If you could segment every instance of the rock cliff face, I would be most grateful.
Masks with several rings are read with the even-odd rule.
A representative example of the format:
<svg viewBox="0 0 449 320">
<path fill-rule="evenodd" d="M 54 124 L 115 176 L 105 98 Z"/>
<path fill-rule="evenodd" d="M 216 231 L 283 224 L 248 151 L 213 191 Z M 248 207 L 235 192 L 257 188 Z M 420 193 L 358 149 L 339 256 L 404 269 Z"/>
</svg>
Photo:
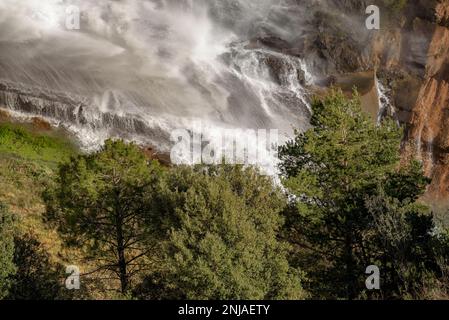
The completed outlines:
<svg viewBox="0 0 449 320">
<path fill-rule="evenodd" d="M 305 46 L 306 56 L 312 56 L 317 67 L 313 72 L 324 75 L 357 74 L 362 71 L 375 70 L 382 84 L 388 88 L 390 99 L 394 107 L 397 120 L 406 127 L 405 141 L 412 142 L 419 158 L 423 161 L 427 175 L 433 179 L 427 195 L 433 201 L 449 201 L 449 0 L 424 0 L 408 1 L 404 7 L 395 11 L 384 6 L 386 1 L 371 1 L 381 7 L 381 31 L 367 31 L 359 17 L 364 17 L 364 10 L 369 3 L 365 1 L 327 1 L 331 7 L 342 9 L 344 16 L 331 11 L 317 14 L 315 21 L 317 33 L 310 33 Z M 359 30 L 348 30 L 349 23 L 354 27 L 359 22 Z M 351 22 L 345 21 L 344 17 L 352 17 Z"/>
<path fill-rule="evenodd" d="M 445 199 L 449 197 L 449 30 L 447 22 L 449 21 L 449 2 L 445 1 L 438 4 L 435 11 L 438 24 L 435 28 L 432 37 L 427 53 L 427 59 L 425 76 L 418 94 L 417 100 L 412 110 L 409 125 L 408 138 L 416 141 L 419 149 L 418 150 L 424 161 L 427 174 L 433 178 L 433 182 L 429 192 L 433 197 Z"/>
<path fill-rule="evenodd" d="M 372 48 L 372 58 L 380 77 L 391 89 L 393 99 L 398 120 L 406 126 L 406 132 L 405 141 L 412 142 L 416 149 L 417 156 L 423 161 L 426 173 L 432 179 L 432 183 L 428 190 L 427 196 L 434 202 L 449 201 L 449 22 L 449 1 L 445 0 L 434 1 L 430 0 L 411 1 L 401 14 L 400 25 L 392 28 L 385 32 L 381 32 L 374 38 Z"/>
<path fill-rule="evenodd" d="M 398 120 L 406 126 L 406 133 L 405 140 L 414 144 L 418 157 L 423 161 L 427 176 L 432 177 L 432 183 L 428 190 L 427 196 L 433 201 L 448 201 L 449 197 L 449 26 L 449 1 L 445 0 L 434 1 L 430 0 L 409 1 L 409 3 L 400 16 L 400 24 L 384 32 L 379 32 L 372 42 L 372 60 L 381 78 L 391 89 L 393 99 Z"/>
</svg>

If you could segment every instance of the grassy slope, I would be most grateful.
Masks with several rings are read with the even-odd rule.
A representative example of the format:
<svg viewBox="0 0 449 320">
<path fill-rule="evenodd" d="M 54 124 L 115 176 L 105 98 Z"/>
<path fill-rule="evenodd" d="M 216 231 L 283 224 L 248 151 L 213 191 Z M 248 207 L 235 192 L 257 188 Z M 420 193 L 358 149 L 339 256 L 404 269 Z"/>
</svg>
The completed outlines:
<svg viewBox="0 0 449 320">
<path fill-rule="evenodd" d="M 0 201 L 8 206 L 10 211 L 18 215 L 20 220 L 19 226 L 22 232 L 30 232 L 36 236 L 44 246 L 53 261 L 66 265 L 78 265 L 82 272 L 94 269 L 95 266 L 87 265 L 80 260 L 78 250 L 65 248 L 56 230 L 48 226 L 42 219 L 45 208 L 41 195 L 47 183 L 54 179 L 57 172 L 58 165 L 79 152 L 75 146 L 70 142 L 68 138 L 54 131 L 39 129 L 32 125 L 18 124 L 11 124 L 2 119 L 0 113 Z M 104 284 L 90 281 L 87 276 L 82 282 L 89 287 L 89 294 L 93 299 L 118 298 L 113 292 L 105 291 L 102 286 L 109 287 L 109 283 Z"/>
<path fill-rule="evenodd" d="M 45 209 L 40 195 L 44 188 L 45 184 L 53 178 L 59 163 L 68 159 L 77 153 L 76 149 L 69 141 L 50 132 L 44 132 L 27 125 L 22 125 L 0 122 L 0 201 L 8 206 L 11 212 L 16 213 L 20 218 L 20 228 L 26 232 L 31 232 L 37 235 L 56 261 L 61 260 L 61 250 L 60 241 L 55 230 L 51 230 L 43 223 L 42 216 Z"/>
<path fill-rule="evenodd" d="M 34 162 L 47 167 L 54 168 L 62 161 L 68 160 L 70 156 L 76 153 L 74 146 L 68 141 L 51 133 L 45 133 L 36 129 L 23 125 L 4 123 L 0 123 L 0 154 L 4 154 L 18 157 L 22 159 Z"/>
</svg>

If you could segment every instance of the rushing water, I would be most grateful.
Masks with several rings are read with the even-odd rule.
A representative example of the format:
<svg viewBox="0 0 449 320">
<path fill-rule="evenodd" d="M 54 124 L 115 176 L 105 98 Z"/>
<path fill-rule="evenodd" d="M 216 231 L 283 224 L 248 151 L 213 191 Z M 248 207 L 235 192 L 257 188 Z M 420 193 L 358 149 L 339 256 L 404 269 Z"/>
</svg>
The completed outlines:
<svg viewBox="0 0 449 320">
<path fill-rule="evenodd" d="M 375 82 L 376 80 L 375 86 L 376 84 L 377 91 L 379 98 L 379 105 L 378 122 L 379 123 L 381 122 L 383 118 L 389 114 L 394 116 L 394 115 L 396 111 L 391 100 L 389 96 L 390 92 L 389 91 L 376 77 Z"/>
<path fill-rule="evenodd" d="M 251 40 L 271 34 L 288 40 L 300 30 L 299 12 L 292 10 L 294 1 L 255 0 L 74 0 L 0 0 L 0 80 L 14 88 L 13 92 L 27 90 L 32 98 L 22 98 L 8 93 L 1 102 L 22 116 L 37 115 L 64 126 L 76 134 L 86 148 L 98 146 L 105 137 L 118 136 L 168 149 L 168 132 L 176 128 L 188 127 L 192 121 L 201 120 L 210 130 L 220 130 L 225 128 L 278 129 L 283 137 L 290 134 L 292 127 L 306 128 L 308 122 L 309 112 L 304 84 L 311 79 L 304 62 L 300 58 L 286 55 L 278 51 L 251 45 Z M 81 29 L 76 32 L 65 27 L 67 5 L 77 5 L 81 10 Z M 70 103 L 51 102 L 56 97 Z"/>
</svg>

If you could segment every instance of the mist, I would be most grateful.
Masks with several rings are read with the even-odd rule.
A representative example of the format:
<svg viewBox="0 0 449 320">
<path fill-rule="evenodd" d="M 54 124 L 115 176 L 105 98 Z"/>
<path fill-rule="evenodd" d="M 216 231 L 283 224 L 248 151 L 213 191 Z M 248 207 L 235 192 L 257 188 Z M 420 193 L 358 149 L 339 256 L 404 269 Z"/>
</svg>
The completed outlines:
<svg viewBox="0 0 449 320">
<path fill-rule="evenodd" d="M 16 110 L 22 115 L 38 115 L 73 132 L 85 148 L 96 148 L 108 137 L 120 137 L 168 150 L 170 131 L 179 128 L 189 128 L 191 123 L 201 121 L 210 133 L 230 128 L 279 130 L 283 138 L 287 138 L 294 128 L 307 128 L 310 114 L 307 96 L 304 86 L 310 77 L 304 59 L 263 48 L 250 48 L 251 40 L 262 37 L 271 36 L 290 41 L 301 35 L 303 10 L 295 1 L 197 0 L 184 1 L 174 0 L 101 0 L 97 1 L 79 0 L 0 0 L 0 80 L 37 92 L 44 89 L 82 101 L 74 117 L 66 115 L 67 111 L 54 111 L 50 114 L 44 102 L 38 102 L 39 109 Z M 81 10 L 80 30 L 67 30 L 66 25 L 66 8 L 72 4 Z M 140 126 L 151 129 L 139 130 L 134 129 L 136 118 Z M 83 120 L 79 119 L 80 108 L 84 115 Z"/>
</svg>

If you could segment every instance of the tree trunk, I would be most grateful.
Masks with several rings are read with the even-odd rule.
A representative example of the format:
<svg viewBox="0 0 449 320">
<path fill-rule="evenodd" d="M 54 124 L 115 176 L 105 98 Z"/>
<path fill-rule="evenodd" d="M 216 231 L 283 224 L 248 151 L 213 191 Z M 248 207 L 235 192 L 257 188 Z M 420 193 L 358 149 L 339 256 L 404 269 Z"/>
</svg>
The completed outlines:
<svg viewBox="0 0 449 320">
<path fill-rule="evenodd" d="M 128 281 L 127 266 L 125 254 L 123 231 L 123 220 L 120 214 L 118 214 L 116 220 L 116 237 L 117 243 L 118 263 L 119 275 L 121 286 L 121 292 L 124 294 L 128 291 Z"/>
<path fill-rule="evenodd" d="M 118 261 L 120 277 L 121 287 L 121 291 L 124 295 L 127 292 L 128 288 L 128 281 L 127 268 L 124 250 L 119 248 L 119 261 Z"/>
<path fill-rule="evenodd" d="M 345 238 L 345 246 L 344 250 L 345 258 L 344 258 L 346 266 L 346 273 L 347 291 L 347 295 L 349 300 L 352 300 L 356 298 L 356 291 L 355 274 L 356 270 L 354 270 L 354 260 L 352 246 L 353 243 L 351 235 L 349 231 L 347 235 Z"/>
</svg>

